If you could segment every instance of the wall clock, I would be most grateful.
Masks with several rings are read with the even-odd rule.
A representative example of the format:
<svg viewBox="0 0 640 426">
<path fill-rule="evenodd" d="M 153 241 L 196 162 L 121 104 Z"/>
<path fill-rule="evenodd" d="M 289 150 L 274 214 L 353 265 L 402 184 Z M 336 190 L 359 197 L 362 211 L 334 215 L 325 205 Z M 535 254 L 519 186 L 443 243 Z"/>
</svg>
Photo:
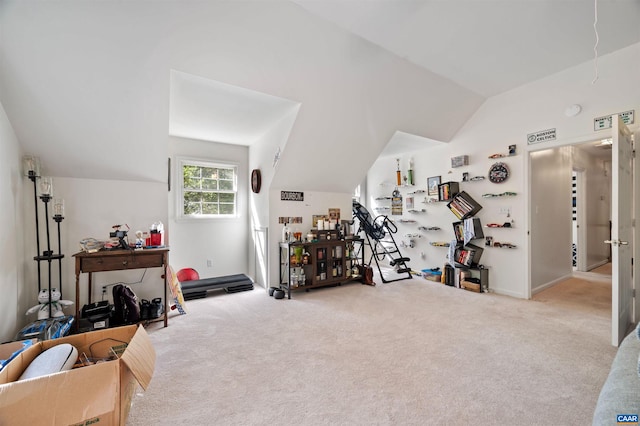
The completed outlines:
<svg viewBox="0 0 640 426">
<path fill-rule="evenodd" d="M 254 169 L 251 174 L 251 187 L 253 192 L 258 194 L 261 188 L 261 174 L 259 169 Z"/>
<path fill-rule="evenodd" d="M 505 163 L 499 162 L 493 164 L 490 168 L 489 173 L 489 180 L 493 183 L 500 183 L 504 182 L 508 178 L 510 174 L 508 166 Z"/>
</svg>

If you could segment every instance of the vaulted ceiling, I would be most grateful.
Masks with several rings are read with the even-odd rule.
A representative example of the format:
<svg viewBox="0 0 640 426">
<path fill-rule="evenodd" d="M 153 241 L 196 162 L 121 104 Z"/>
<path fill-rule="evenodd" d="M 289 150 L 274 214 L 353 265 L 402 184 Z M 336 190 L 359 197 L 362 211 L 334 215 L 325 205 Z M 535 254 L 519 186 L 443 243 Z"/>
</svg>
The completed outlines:
<svg viewBox="0 0 640 426">
<path fill-rule="evenodd" d="M 449 79 L 485 97 L 489 97 L 595 58 L 594 46 L 600 55 L 612 52 L 640 41 L 640 0 L 598 0 L 594 1 L 552 0 L 300 0 L 293 0 L 309 11 L 424 68 Z"/>
<path fill-rule="evenodd" d="M 0 0 L 0 100 L 25 151 L 43 156 L 48 173 L 60 176 L 165 181 L 166 143 L 169 134 L 208 140 L 249 145 L 274 122 L 301 104 L 301 117 L 293 130 L 295 138 L 310 144 L 330 139 L 338 148 L 367 139 L 371 156 L 385 152 L 425 145 L 431 139 L 447 142 L 486 98 L 594 58 L 597 29 L 599 55 L 640 42 L 640 0 L 571 1 L 567 0 L 343 0 L 203 1 L 177 0 L 152 3 L 143 0 L 90 2 L 79 0 Z M 291 148 L 299 155 L 310 152 L 308 147 Z M 410 93 L 411 83 L 423 96 Z M 388 111 L 375 108 L 389 101 Z M 342 50 L 331 56 L 324 49 Z"/>
</svg>

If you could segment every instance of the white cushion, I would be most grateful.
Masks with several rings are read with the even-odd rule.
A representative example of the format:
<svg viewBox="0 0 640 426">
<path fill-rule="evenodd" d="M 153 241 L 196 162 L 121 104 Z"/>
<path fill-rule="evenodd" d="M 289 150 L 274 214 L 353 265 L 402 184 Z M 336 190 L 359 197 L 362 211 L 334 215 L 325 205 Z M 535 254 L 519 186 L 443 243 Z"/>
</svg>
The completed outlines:
<svg viewBox="0 0 640 426">
<path fill-rule="evenodd" d="M 38 377 L 69 370 L 73 367 L 78 357 L 78 351 L 74 346 L 64 343 L 50 348 L 39 355 L 29 364 L 18 380 L 23 380 Z"/>
</svg>

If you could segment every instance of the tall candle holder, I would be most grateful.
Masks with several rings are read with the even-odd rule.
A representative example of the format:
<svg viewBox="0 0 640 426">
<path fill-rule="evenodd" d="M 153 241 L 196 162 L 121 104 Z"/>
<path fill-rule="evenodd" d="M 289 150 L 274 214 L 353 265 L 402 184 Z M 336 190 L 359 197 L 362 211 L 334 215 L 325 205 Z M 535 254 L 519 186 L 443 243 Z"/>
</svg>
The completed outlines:
<svg viewBox="0 0 640 426">
<path fill-rule="evenodd" d="M 27 155 L 23 157 L 24 174 L 32 181 L 34 190 L 34 200 L 36 235 L 36 242 L 37 256 L 33 257 L 37 264 L 38 286 L 38 294 L 42 289 L 42 275 L 40 261 L 48 261 L 48 282 L 49 300 L 51 300 L 52 281 L 51 272 L 51 262 L 57 259 L 59 264 L 59 291 L 62 292 L 62 274 L 61 261 L 64 256 L 61 252 L 60 227 L 60 223 L 63 219 L 64 203 L 58 203 L 54 202 L 54 213 L 53 218 L 58 224 L 58 255 L 51 250 L 49 221 L 48 204 L 52 199 L 53 193 L 53 183 L 51 177 L 42 177 L 40 174 L 40 161 L 38 157 Z M 38 198 L 44 203 L 45 213 L 46 237 L 47 248 L 41 255 L 38 202 Z M 52 304 L 49 304 L 49 317 L 52 318 Z M 40 196 L 38 197 L 38 180 L 40 183 Z"/>
<path fill-rule="evenodd" d="M 57 223 L 58 239 L 58 253 L 61 253 L 61 239 L 60 224 L 64 218 L 64 200 L 60 198 L 55 198 L 53 201 L 53 220 Z M 58 258 L 59 272 L 59 282 L 62 283 L 62 257 Z M 62 288 L 60 288 L 61 298 L 62 300 Z"/>
</svg>

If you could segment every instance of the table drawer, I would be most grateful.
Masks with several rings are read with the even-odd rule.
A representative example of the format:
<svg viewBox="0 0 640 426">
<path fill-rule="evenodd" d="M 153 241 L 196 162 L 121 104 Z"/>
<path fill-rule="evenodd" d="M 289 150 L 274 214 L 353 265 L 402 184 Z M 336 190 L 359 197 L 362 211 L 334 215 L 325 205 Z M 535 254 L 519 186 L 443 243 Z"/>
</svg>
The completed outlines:
<svg viewBox="0 0 640 426">
<path fill-rule="evenodd" d="M 114 256 L 104 256 L 97 258 L 83 258 L 81 264 L 81 272 L 95 272 L 117 270 L 159 267 L 163 266 L 163 253 L 154 253 L 152 254 L 139 255 L 133 254 Z"/>
</svg>

